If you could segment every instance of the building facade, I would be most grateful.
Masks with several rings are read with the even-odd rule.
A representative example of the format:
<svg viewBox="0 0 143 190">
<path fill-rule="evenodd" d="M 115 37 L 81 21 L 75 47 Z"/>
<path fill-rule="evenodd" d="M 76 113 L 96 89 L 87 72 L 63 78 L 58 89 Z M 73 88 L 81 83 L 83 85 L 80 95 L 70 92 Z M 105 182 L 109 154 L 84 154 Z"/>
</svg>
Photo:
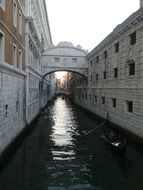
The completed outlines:
<svg viewBox="0 0 143 190">
<path fill-rule="evenodd" d="M 121 24 L 120 24 L 96 47 L 88 54 L 88 85 L 85 86 L 82 81 L 78 81 L 78 85 L 76 89 L 76 102 L 83 107 L 100 116 L 104 118 L 106 117 L 107 112 L 109 113 L 111 122 L 132 133 L 138 136 L 143 137 L 143 75 L 143 8 L 141 7 L 138 11 L 134 13 Z"/>
<path fill-rule="evenodd" d="M 25 25 L 24 18 L 25 0 L 18 0 L 20 1 L 14 0 L 10 1 L 6 0 L 1 0 L 0 3 L 0 140 L 0 152 L 2 152 L 15 137 L 22 131 L 24 127 L 26 122 L 25 113 L 25 80 L 26 76 L 25 69 Z"/>
<path fill-rule="evenodd" d="M 1 0 L 0 3 L 0 154 L 4 151 L 17 136 L 25 129 L 26 125 L 30 123 L 38 114 L 41 108 L 45 106 L 50 99 L 54 96 L 55 92 L 55 78 L 54 74 L 45 76 L 43 79 L 42 68 L 42 64 L 41 57 L 43 52 L 47 49 L 52 46 L 52 42 L 49 25 L 46 7 L 45 0 L 41 0 L 37 1 L 33 0 Z"/>
<path fill-rule="evenodd" d="M 47 76 L 43 81 L 42 76 L 42 67 L 41 56 L 44 51 L 45 50 L 52 46 L 52 42 L 49 25 L 46 7 L 45 0 L 36 1 L 34 0 L 29 0 L 27 1 L 26 2 L 26 26 L 25 30 L 26 36 L 25 35 L 26 53 L 26 71 L 27 75 L 26 86 L 26 108 L 27 106 L 26 114 L 27 122 L 30 123 L 38 114 L 41 108 L 45 106 L 47 102 L 52 96 L 50 93 L 51 85 L 53 85 L 52 80 L 54 76 Z"/>
</svg>

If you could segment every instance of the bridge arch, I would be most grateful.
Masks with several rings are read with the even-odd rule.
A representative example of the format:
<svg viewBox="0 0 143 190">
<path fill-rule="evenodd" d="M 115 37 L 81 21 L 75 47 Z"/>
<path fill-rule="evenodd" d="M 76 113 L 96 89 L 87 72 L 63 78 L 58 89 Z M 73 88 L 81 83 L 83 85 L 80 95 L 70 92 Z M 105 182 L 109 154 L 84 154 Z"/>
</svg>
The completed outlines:
<svg viewBox="0 0 143 190">
<path fill-rule="evenodd" d="M 48 72 L 44 74 L 42 78 L 44 79 L 47 75 L 57 72 L 64 71 L 73 73 L 77 74 L 81 76 L 85 79 L 87 79 L 87 76 L 85 75 L 81 72 L 81 73 L 77 71 L 71 70 L 54 70 L 49 72 Z"/>
<path fill-rule="evenodd" d="M 43 53 L 42 58 L 42 72 L 43 76 L 45 76 L 49 73 L 55 72 L 58 71 L 64 71 L 75 72 L 87 77 L 88 62 L 87 59 L 87 51 L 84 50 L 78 47 L 75 47 L 71 44 L 73 43 L 66 42 L 62 42 L 55 46 L 50 48 Z"/>
</svg>

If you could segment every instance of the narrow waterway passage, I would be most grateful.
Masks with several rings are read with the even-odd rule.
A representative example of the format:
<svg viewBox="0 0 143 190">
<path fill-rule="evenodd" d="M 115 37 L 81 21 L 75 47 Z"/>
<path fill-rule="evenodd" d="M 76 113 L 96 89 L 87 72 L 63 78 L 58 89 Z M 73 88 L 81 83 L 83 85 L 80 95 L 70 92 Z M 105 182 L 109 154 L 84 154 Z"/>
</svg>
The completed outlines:
<svg viewBox="0 0 143 190">
<path fill-rule="evenodd" d="M 59 97 L 54 103 L 54 104 L 46 108 L 45 110 L 34 123 L 35 128 L 25 139 L 22 144 L 17 150 L 8 163 L 0 173 L 0 190 L 143 190 L 143 183 L 142 179 L 143 175 L 143 150 L 141 145 L 135 146 L 129 138 L 126 152 L 123 154 L 115 151 L 101 139 L 100 128 L 86 137 L 82 133 L 83 130 L 89 130 L 95 127 L 100 123 L 94 118 L 90 116 L 85 112 L 77 108 L 69 101 Z"/>
</svg>

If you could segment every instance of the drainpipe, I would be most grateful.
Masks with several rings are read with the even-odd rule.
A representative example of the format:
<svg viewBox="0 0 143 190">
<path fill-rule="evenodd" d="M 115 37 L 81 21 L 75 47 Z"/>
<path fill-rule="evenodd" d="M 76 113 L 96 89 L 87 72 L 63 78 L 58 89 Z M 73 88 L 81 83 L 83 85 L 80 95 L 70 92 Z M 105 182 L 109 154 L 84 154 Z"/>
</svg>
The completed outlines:
<svg viewBox="0 0 143 190">
<path fill-rule="evenodd" d="M 28 18 L 29 14 L 30 10 L 29 12 L 30 7 L 29 0 L 26 0 L 25 3 L 25 11 L 26 9 L 25 14 L 25 63 L 26 79 L 26 83 L 25 81 L 26 89 L 26 115 L 25 113 L 26 117 L 26 124 L 29 124 L 28 117 L 28 103 L 29 87 L 29 22 Z"/>
<path fill-rule="evenodd" d="M 29 20 L 25 19 L 26 20 L 25 35 L 25 64 L 26 78 L 26 120 L 27 124 L 29 124 L 28 119 L 28 104 L 29 100 L 28 102 L 29 92 L 29 36 L 28 27 L 29 29 L 28 25 L 28 21 Z"/>
</svg>

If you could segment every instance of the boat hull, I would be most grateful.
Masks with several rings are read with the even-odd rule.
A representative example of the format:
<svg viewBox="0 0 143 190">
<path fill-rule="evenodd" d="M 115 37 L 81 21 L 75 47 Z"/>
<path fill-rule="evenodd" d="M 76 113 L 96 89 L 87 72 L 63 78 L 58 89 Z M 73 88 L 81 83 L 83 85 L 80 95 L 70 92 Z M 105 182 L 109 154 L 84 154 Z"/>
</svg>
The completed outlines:
<svg viewBox="0 0 143 190">
<path fill-rule="evenodd" d="M 126 147 L 126 138 L 124 138 L 121 142 L 119 139 L 112 141 L 103 134 L 101 137 L 103 138 L 101 139 L 104 139 L 106 143 L 107 143 L 113 147 L 113 148 L 118 149 L 125 149 Z"/>
</svg>

